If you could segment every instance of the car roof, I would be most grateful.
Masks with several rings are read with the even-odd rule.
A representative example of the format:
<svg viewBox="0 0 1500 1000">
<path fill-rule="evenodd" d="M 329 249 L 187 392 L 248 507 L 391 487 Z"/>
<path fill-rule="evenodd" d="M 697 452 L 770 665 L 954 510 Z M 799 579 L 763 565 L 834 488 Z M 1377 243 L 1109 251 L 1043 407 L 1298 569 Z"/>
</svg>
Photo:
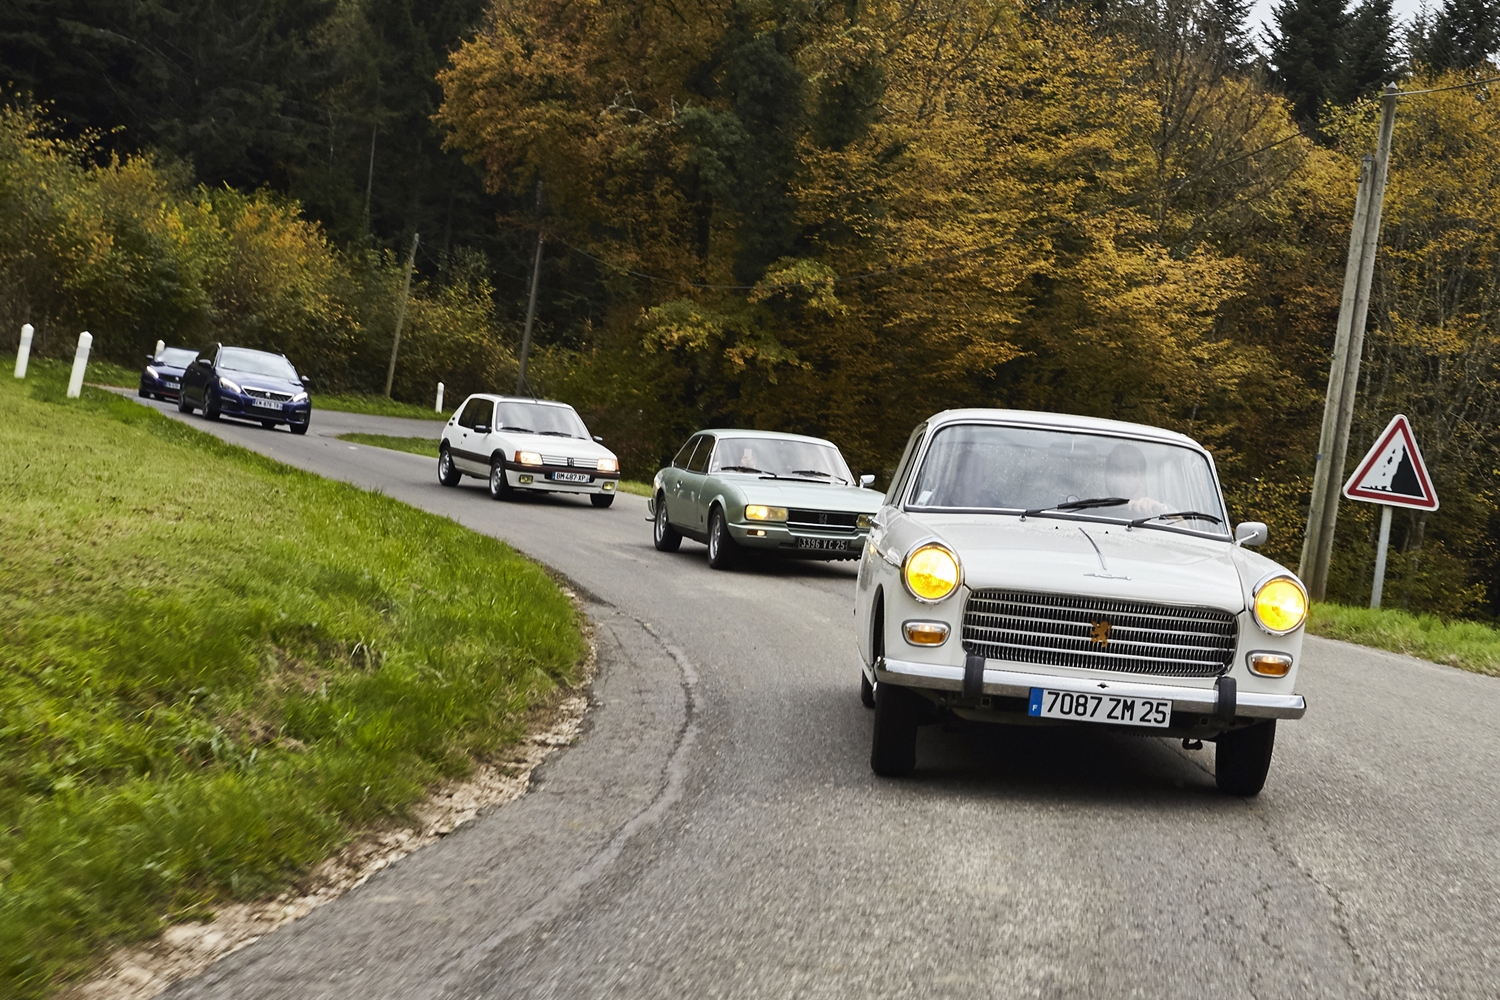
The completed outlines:
<svg viewBox="0 0 1500 1000">
<path fill-rule="evenodd" d="M 526 397 L 513 396 L 484 393 L 477 393 L 469 397 L 485 399 L 497 402 L 516 402 L 555 406 L 573 409 L 572 405 L 559 401 L 549 400 Z"/>
<path fill-rule="evenodd" d="M 1178 432 L 1143 424 L 1081 415 L 993 408 L 968 408 L 943 411 L 932 416 L 927 421 L 930 427 L 949 424 L 982 421 L 1077 431 L 1094 432 L 1156 440 L 1161 442 L 1188 446 L 1201 451 L 1203 446 L 1188 436 Z"/>
<path fill-rule="evenodd" d="M 731 436 L 775 440 L 786 440 L 812 442 L 837 447 L 831 440 L 808 435 L 755 429 L 731 428 L 702 428 L 694 434 L 712 434 L 716 436 Z"/>
</svg>

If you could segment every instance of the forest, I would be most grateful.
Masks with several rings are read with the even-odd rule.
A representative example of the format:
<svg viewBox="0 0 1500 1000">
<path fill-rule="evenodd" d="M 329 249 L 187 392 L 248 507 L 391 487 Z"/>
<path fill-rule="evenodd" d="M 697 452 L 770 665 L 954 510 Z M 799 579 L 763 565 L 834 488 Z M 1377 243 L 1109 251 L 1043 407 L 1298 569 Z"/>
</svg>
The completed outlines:
<svg viewBox="0 0 1500 1000">
<path fill-rule="evenodd" d="M 1251 30 L 1242 0 L 1039 0 L 438 0 L 12 0 L 0 18 L 0 349 L 31 321 L 43 352 L 62 356 L 86 327 L 105 356 L 130 364 L 158 338 L 193 345 L 212 338 L 280 349 L 328 389 L 380 392 L 407 251 L 419 234 L 416 281 L 393 396 L 426 403 L 439 379 L 454 393 L 512 387 L 534 251 L 541 240 L 540 302 L 528 389 L 574 403 L 637 476 L 646 476 L 695 427 L 741 425 L 822 434 L 838 442 L 857 470 L 885 474 L 915 422 L 948 406 L 1004 406 L 1102 415 L 1180 429 L 1213 450 L 1235 518 L 1268 521 L 1272 556 L 1297 565 L 1361 157 L 1374 149 L 1380 89 L 1402 88 L 1350 459 L 1399 411 L 1411 417 L 1444 504 L 1436 514 L 1397 514 L 1386 603 L 1450 616 L 1492 618 L 1500 611 L 1500 216 L 1500 1 L 1449 0 L 1398 26 L 1388 0 L 1281 0 L 1266 33 Z M 1330 596 L 1355 604 L 1367 600 L 1377 518 L 1367 504 L 1342 507 Z"/>
</svg>

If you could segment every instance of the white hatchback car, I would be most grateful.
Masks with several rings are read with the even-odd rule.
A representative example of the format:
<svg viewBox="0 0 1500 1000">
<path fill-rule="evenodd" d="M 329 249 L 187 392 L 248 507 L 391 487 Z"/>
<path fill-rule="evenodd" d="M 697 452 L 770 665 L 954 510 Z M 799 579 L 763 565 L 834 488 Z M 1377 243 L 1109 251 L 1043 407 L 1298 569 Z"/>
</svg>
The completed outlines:
<svg viewBox="0 0 1500 1000">
<path fill-rule="evenodd" d="M 484 394 L 470 395 L 445 425 L 440 444 L 438 476 L 441 485 L 456 486 L 464 474 L 486 479 L 492 499 L 506 499 L 521 491 L 587 494 L 596 508 L 612 505 L 620 477 L 617 457 L 593 436 L 572 406 L 555 401 Z"/>
<path fill-rule="evenodd" d="M 1218 787 L 1235 795 L 1257 795 L 1265 781 L 1273 751 L 1276 720 L 1301 718 L 1306 703 L 1295 687 L 1308 600 L 1302 583 L 1286 568 L 1245 548 L 1266 540 L 1265 524 L 1242 522 L 1232 534 L 1212 459 L 1201 446 L 1181 434 L 1136 424 L 1091 418 L 1006 410 L 954 410 L 935 415 L 915 429 L 868 538 L 856 584 L 856 630 L 863 667 L 862 697 L 875 712 L 871 767 L 881 775 L 901 775 L 915 769 L 917 726 L 952 714 L 966 719 L 1020 724 L 1099 725 L 1136 733 L 1181 738 L 1188 747 L 1215 740 Z"/>
</svg>

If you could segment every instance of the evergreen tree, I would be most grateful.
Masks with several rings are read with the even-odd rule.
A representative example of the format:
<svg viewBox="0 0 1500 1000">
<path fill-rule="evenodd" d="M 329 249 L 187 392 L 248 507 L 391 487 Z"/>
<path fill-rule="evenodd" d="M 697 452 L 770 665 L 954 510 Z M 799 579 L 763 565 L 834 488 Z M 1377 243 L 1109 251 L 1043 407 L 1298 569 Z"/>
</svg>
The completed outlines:
<svg viewBox="0 0 1500 1000">
<path fill-rule="evenodd" d="M 1321 104 L 1337 94 L 1341 77 L 1342 42 L 1347 18 L 1343 0 L 1285 0 L 1272 9 L 1277 31 L 1267 33 L 1273 77 L 1291 100 L 1295 117 L 1304 124 L 1316 126 Z"/>
<path fill-rule="evenodd" d="M 1397 52 L 1394 20 L 1391 9 L 1392 0 L 1364 0 L 1350 14 L 1343 34 L 1341 68 L 1332 98 L 1342 104 L 1347 104 L 1378 90 L 1398 78 L 1400 60 Z"/>
<path fill-rule="evenodd" d="M 1248 0 L 1205 0 L 1199 11 L 1198 17 L 1205 41 L 1221 53 L 1220 59 L 1226 69 L 1242 70 L 1254 63 L 1256 52 L 1247 22 L 1251 4 Z"/>
<path fill-rule="evenodd" d="M 1409 48 L 1413 62 L 1436 70 L 1472 68 L 1500 51 L 1500 0 L 1447 0 L 1429 22 L 1425 10 L 1414 24 L 1409 34 Z"/>
</svg>

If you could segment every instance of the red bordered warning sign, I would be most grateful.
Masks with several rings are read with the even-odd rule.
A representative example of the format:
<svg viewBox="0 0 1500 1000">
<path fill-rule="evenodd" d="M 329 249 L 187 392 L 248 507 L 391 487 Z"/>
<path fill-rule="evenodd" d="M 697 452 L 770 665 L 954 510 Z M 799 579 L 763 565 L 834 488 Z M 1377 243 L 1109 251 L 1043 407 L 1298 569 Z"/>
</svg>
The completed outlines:
<svg viewBox="0 0 1500 1000">
<path fill-rule="evenodd" d="M 1392 419 L 1343 488 L 1343 495 L 1351 499 L 1424 510 L 1438 509 L 1439 501 L 1407 418 L 1399 414 Z"/>
</svg>

